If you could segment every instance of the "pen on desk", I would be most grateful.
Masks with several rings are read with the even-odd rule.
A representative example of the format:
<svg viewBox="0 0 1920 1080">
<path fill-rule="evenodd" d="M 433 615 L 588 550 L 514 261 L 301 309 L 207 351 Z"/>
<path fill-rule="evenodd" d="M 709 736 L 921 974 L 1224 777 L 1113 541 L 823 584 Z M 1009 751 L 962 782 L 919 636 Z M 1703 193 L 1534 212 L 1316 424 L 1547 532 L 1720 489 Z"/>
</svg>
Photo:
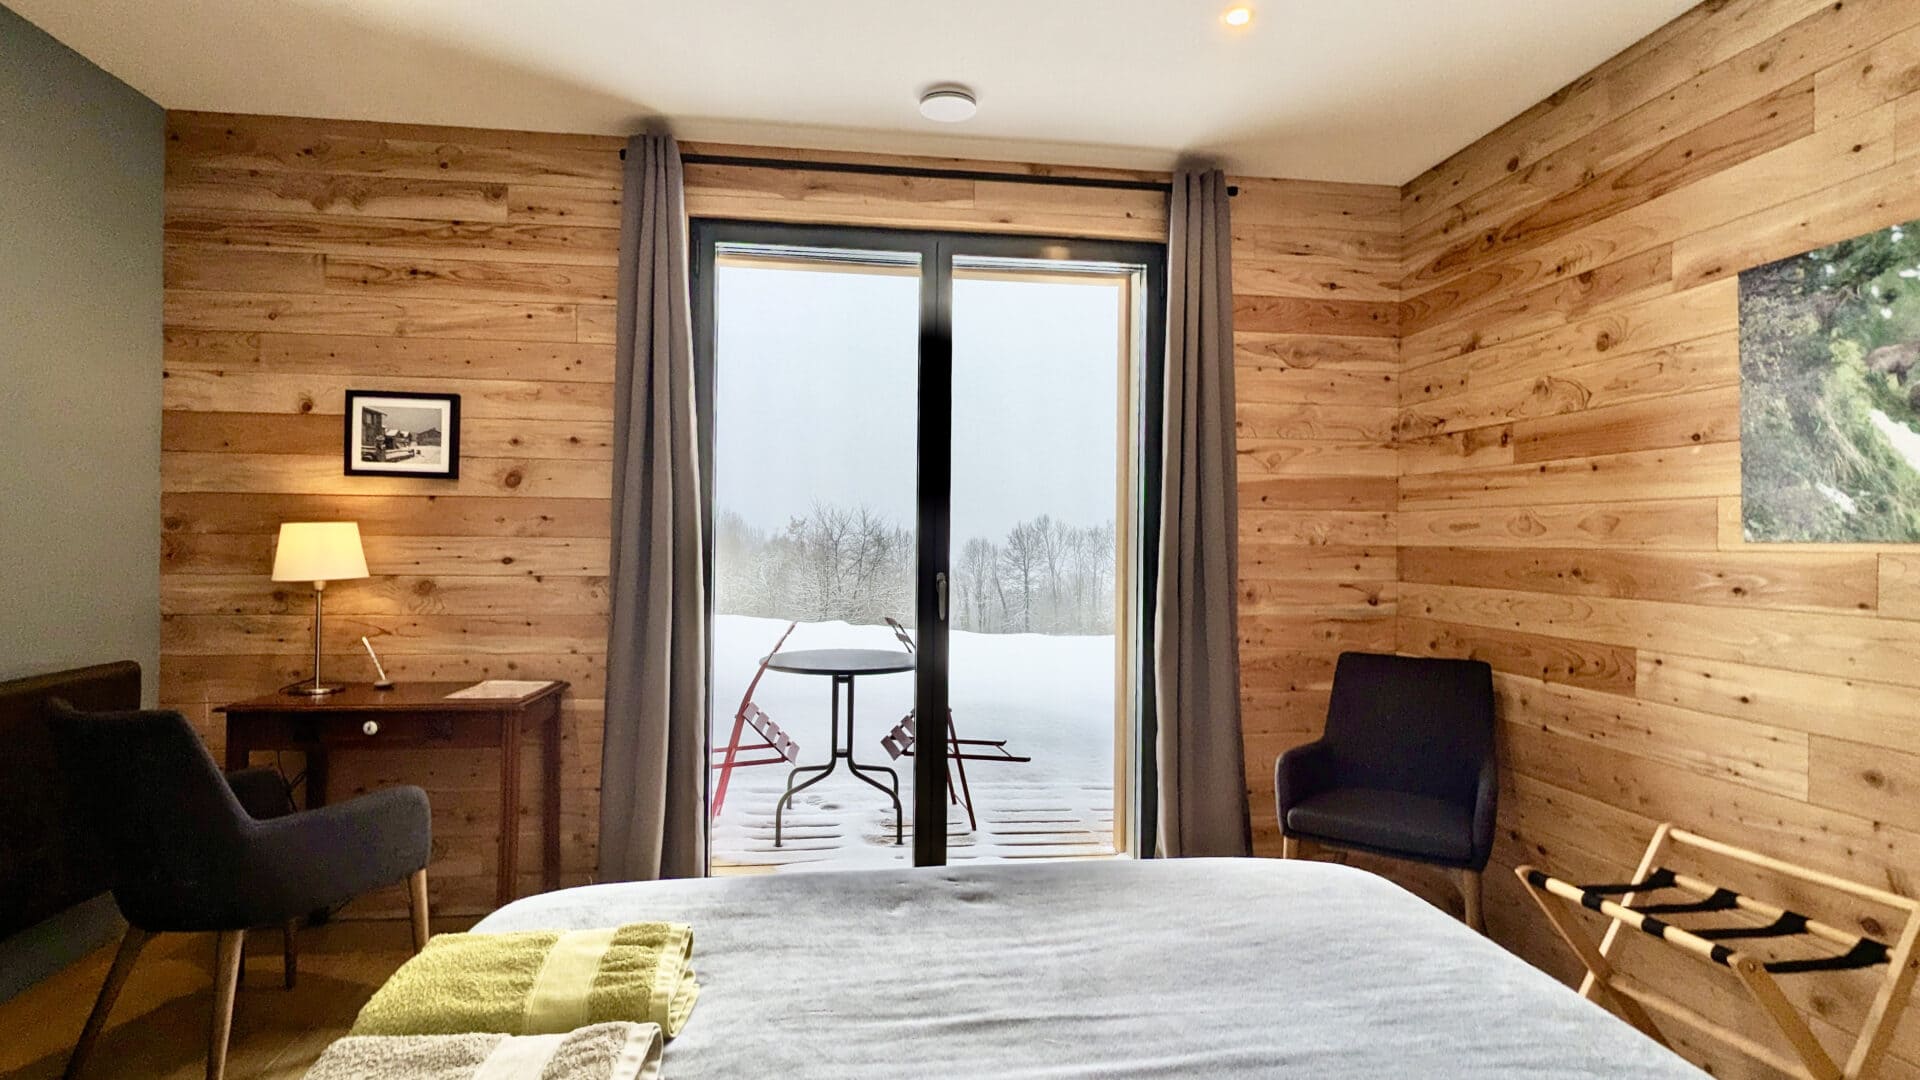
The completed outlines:
<svg viewBox="0 0 1920 1080">
<path fill-rule="evenodd" d="M 366 636 L 362 636 L 361 641 L 373 662 L 379 677 L 374 686 L 378 689 L 389 689 L 395 684 L 387 675 L 377 655 Z"/>
</svg>

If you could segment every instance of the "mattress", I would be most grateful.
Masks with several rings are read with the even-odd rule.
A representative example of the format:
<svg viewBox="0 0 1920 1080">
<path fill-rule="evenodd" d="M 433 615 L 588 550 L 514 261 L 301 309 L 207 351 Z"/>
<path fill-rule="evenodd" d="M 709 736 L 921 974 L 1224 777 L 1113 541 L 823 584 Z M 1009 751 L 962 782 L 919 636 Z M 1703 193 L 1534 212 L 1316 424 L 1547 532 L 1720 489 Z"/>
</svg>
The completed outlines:
<svg viewBox="0 0 1920 1080">
<path fill-rule="evenodd" d="M 919 1078 L 1234 1077 L 1697 1078 L 1702 1074 L 1609 1014 L 1403 890 L 1371 874 L 1332 864 L 1262 860 L 1105 860 L 804 874 L 586 886 L 520 900 L 485 918 L 475 930 L 576 929 L 643 920 L 688 921 L 695 929 L 694 966 L 704 990 L 687 1028 L 667 1046 L 663 1074 L 671 1080 Z"/>
</svg>

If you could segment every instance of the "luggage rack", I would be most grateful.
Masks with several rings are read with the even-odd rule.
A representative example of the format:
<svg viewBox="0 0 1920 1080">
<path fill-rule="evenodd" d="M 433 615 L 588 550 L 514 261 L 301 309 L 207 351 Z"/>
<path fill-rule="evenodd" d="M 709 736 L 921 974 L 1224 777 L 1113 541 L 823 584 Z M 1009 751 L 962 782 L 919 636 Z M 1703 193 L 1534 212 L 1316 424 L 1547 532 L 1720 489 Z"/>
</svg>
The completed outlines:
<svg viewBox="0 0 1920 1080">
<path fill-rule="evenodd" d="M 1528 865 L 1515 870 L 1554 928 L 1587 968 L 1580 994 L 1601 1002 L 1655 1041 L 1669 1045 L 1647 1011 L 1652 1010 L 1713 1037 L 1785 1073 L 1814 1080 L 1859 1080 L 1873 1075 L 1906 1007 L 1920 961 L 1915 955 L 1920 930 L 1920 902 L 1708 838 L 1662 822 L 1657 828 L 1631 882 L 1582 885 L 1567 882 Z M 1608 961 L 1623 926 L 1638 930 L 1709 963 L 1731 970 L 1790 1045 L 1798 1060 L 1712 1020 L 1665 994 L 1619 980 Z M 1662 859 L 1675 847 L 1691 847 L 1884 906 L 1906 916 L 1897 941 L 1892 946 L 1663 866 Z M 1881 984 L 1843 1068 L 1834 1061 L 1781 990 L 1775 976 L 1885 968 Z M 1826 955 L 1767 961 L 1736 946 L 1745 939 L 1811 938 L 1834 947 Z M 1672 924 L 1665 916 L 1736 911 L 1771 921 L 1685 928 Z M 1570 903 L 1598 912 L 1611 920 L 1598 947 L 1592 943 L 1571 915 Z M 1660 903 L 1636 903 L 1645 893 L 1677 891 L 1689 899 Z"/>
</svg>

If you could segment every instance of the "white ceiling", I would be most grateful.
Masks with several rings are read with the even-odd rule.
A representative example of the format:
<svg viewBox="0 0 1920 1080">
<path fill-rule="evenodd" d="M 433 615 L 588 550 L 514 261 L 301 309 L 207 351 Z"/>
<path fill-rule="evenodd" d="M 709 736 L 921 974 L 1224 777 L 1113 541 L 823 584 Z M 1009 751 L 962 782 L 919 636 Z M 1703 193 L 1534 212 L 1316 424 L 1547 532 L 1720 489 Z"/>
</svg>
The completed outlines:
<svg viewBox="0 0 1920 1080">
<path fill-rule="evenodd" d="M 1182 152 L 1212 155 L 1245 174 L 1401 184 L 1686 10 L 1694 0 L 1259 0 L 1251 28 L 1233 32 L 1219 21 L 1225 0 L 251 0 L 3 0 L 15 10 L 166 107 L 623 135 L 660 116 L 684 139 L 1164 169 Z M 945 80 L 971 84 L 979 94 L 979 116 L 954 128 L 919 118 L 917 93 Z"/>
</svg>

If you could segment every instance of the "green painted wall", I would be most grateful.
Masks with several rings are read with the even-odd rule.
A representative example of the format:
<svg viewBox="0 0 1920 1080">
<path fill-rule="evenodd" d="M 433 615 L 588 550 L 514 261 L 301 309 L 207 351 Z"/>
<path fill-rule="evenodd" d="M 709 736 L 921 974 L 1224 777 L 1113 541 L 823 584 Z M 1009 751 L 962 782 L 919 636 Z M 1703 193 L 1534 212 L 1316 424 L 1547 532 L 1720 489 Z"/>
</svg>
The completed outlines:
<svg viewBox="0 0 1920 1080">
<path fill-rule="evenodd" d="M 0 538 L 0 679 L 119 659 L 139 661 L 150 701 L 158 676 L 159 448 L 162 351 L 162 204 L 164 109 L 6 9 L 0 8 Z"/>
<path fill-rule="evenodd" d="M 164 113 L 161 107 L 0 6 L 0 679 L 119 659 L 139 661 L 149 704 L 157 686 L 159 623 L 159 459 L 162 365 L 162 214 Z M 109 897 L 101 897 L 0 943 L 0 1000 L 110 939 L 121 924 Z"/>
</svg>

